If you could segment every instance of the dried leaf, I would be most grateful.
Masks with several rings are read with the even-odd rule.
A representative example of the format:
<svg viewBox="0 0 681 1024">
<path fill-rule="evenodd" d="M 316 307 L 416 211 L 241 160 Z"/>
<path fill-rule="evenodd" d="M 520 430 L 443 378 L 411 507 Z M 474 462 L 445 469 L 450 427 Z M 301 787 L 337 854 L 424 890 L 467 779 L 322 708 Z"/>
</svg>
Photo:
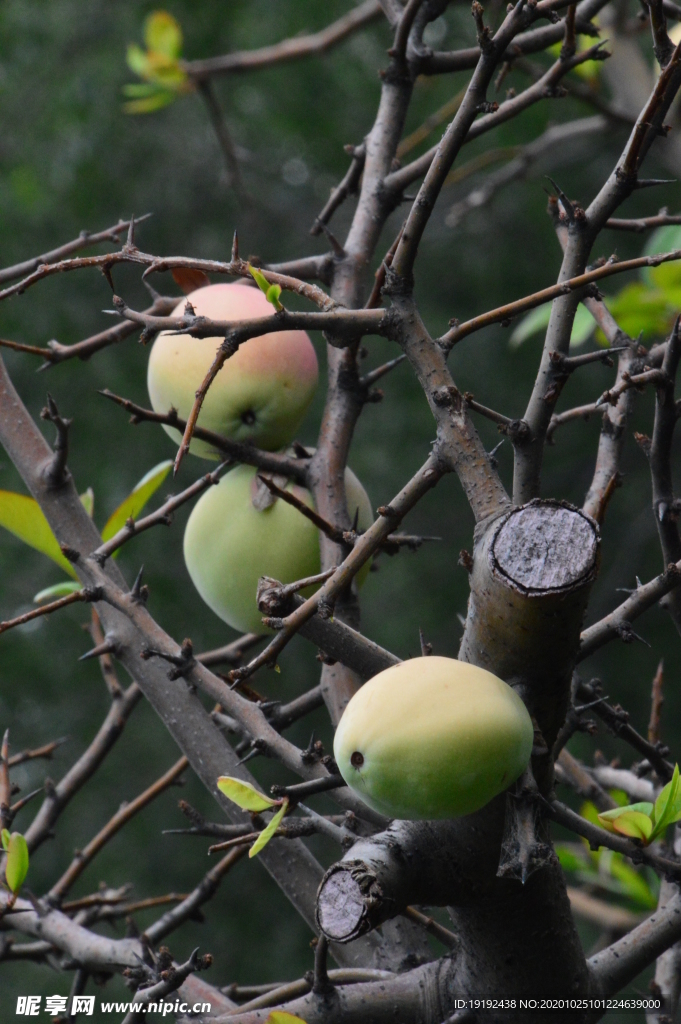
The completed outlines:
<svg viewBox="0 0 681 1024">
<path fill-rule="evenodd" d="M 176 267 L 171 270 L 172 277 L 175 282 L 185 294 L 189 294 L 194 291 L 210 285 L 210 278 L 202 270 Z"/>
</svg>

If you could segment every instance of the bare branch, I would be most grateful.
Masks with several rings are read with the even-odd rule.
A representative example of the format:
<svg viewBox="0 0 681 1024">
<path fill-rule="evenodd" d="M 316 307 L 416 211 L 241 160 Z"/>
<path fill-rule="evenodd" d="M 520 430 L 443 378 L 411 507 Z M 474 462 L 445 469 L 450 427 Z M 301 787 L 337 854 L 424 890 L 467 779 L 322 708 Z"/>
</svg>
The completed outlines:
<svg viewBox="0 0 681 1024">
<path fill-rule="evenodd" d="M 61 246 L 42 255 L 4 269 L 0 270 L 0 285 L 31 273 L 39 267 L 61 261 L 72 253 L 103 242 L 119 243 L 121 235 L 127 234 L 130 226 L 130 221 L 119 220 L 116 224 L 109 228 L 96 233 L 92 233 L 86 230 L 82 231 L 77 238 Z M 151 214 L 134 219 L 137 224 L 146 220 Z"/>
<path fill-rule="evenodd" d="M 305 486 L 309 459 L 293 458 L 257 448 L 250 444 L 232 440 L 196 425 L 193 436 L 207 442 L 218 451 L 234 461 L 255 466 L 275 474 L 290 477 Z M 184 432 L 187 421 L 182 419 L 173 409 L 166 414 L 158 413 L 138 405 L 127 399 L 118 396 L 105 389 L 98 392 L 131 413 L 131 423 L 135 425 L 141 422 L 151 422 L 169 425 Z"/>
<path fill-rule="evenodd" d="M 651 256 L 644 256 L 620 262 L 612 256 L 605 264 L 558 283 L 535 293 L 482 314 L 453 328 L 438 339 L 439 344 L 448 350 L 468 335 L 492 324 L 508 321 L 538 306 L 551 301 L 560 296 L 576 292 L 613 275 L 647 266 L 654 266 L 681 259 L 681 250 L 675 250 L 668 253 Z"/>
<path fill-rule="evenodd" d="M 192 79 L 196 81 L 212 76 L 251 70 L 322 53 L 343 41 L 349 35 L 380 17 L 382 12 L 378 0 L 366 0 L 362 4 L 319 32 L 309 35 L 297 36 L 272 45 L 249 51 L 239 51 L 223 56 L 183 63 L 183 68 Z"/>
<path fill-rule="evenodd" d="M 668 566 L 667 570 L 647 583 L 638 587 L 630 597 L 597 623 L 584 630 L 581 636 L 580 654 L 578 660 L 582 660 L 609 641 L 618 636 L 626 641 L 628 634 L 627 628 L 630 622 L 656 603 L 681 583 L 681 563 L 673 563 Z"/>
<path fill-rule="evenodd" d="M 215 470 L 203 476 L 179 494 L 171 497 L 156 511 L 136 521 L 131 518 L 126 523 L 116 534 L 98 548 L 91 557 L 99 559 L 102 563 L 129 540 L 133 537 L 156 525 L 170 525 L 172 521 L 172 513 L 179 507 L 213 485 L 217 484 L 223 471 L 230 463 L 224 462 Z"/>
<path fill-rule="evenodd" d="M 87 845 L 83 850 L 78 852 L 68 869 L 49 891 L 50 900 L 60 901 L 89 864 L 112 837 L 131 819 L 166 789 L 175 783 L 178 778 L 186 769 L 189 763 L 187 758 L 183 756 L 168 771 L 136 798 L 122 807 Z"/>
<path fill-rule="evenodd" d="M 101 594 L 97 589 L 87 588 L 72 593 L 15 618 L 4 622 L 0 622 L 0 633 L 24 624 L 38 617 L 49 614 L 74 603 L 96 601 L 101 600 Z"/>
</svg>

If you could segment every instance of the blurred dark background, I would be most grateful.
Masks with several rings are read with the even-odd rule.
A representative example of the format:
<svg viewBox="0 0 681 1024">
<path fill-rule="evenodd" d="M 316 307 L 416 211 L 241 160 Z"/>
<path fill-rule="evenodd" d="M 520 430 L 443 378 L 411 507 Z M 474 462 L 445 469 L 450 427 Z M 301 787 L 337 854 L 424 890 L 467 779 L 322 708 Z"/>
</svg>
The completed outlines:
<svg viewBox="0 0 681 1024">
<path fill-rule="evenodd" d="M 134 78 L 125 65 L 125 44 L 141 40 L 143 19 L 156 5 L 132 0 L 7 0 L 0 9 L 0 216 L 3 266 L 36 255 L 87 230 L 100 230 L 131 214 L 154 213 L 138 230 L 137 243 L 146 252 L 228 259 L 233 229 L 238 228 L 242 254 L 275 261 L 325 250 L 308 230 L 348 162 L 342 145 L 359 142 L 371 126 L 390 39 L 386 25 L 378 21 L 325 56 L 218 80 L 216 87 L 237 151 L 247 197 L 237 196 L 226 180 L 222 157 L 200 97 L 190 95 L 154 115 L 123 114 L 121 87 Z M 626 128 L 616 128 L 557 153 L 450 231 L 443 223 L 448 207 L 479 179 L 446 188 L 431 221 L 417 264 L 417 295 L 431 332 L 442 333 L 450 317 L 463 318 L 553 283 L 561 256 L 546 209 L 547 169 L 569 195 L 586 204 L 604 181 L 626 137 Z M 36 417 L 49 389 L 63 414 L 74 417 L 69 464 L 78 486 L 95 492 L 95 519 L 100 525 L 146 471 L 176 450 L 164 433 L 152 425 L 128 426 L 127 415 L 96 394 L 104 386 L 146 405 L 146 351 L 133 338 L 84 362 L 71 361 L 36 376 L 39 359 L 3 352 L 20 394 Z M 31 763 L 14 772 L 24 792 L 62 774 L 90 740 L 109 706 L 97 665 L 76 660 L 90 645 L 84 609 L 71 609 L 4 635 L 0 641 L 0 728 L 10 727 L 13 751 L 68 735 L 51 764 Z M 441 542 L 379 562 L 362 593 L 363 631 L 404 658 L 419 653 L 419 626 L 438 654 L 456 656 L 467 597 L 466 572 L 456 564 L 461 547 L 472 548 L 472 518 L 454 476 L 426 497 L 405 523 L 409 531 L 442 537 Z M 311 934 L 258 863 L 244 860 L 227 877 L 200 924 L 191 923 L 169 939 L 174 955 L 183 960 L 196 944 L 216 957 L 207 979 L 221 985 L 296 978 L 312 966 Z M 183 789 L 170 789 L 116 837 L 77 884 L 74 895 L 133 881 L 135 898 L 190 890 L 210 865 L 206 839 L 161 835 L 163 829 L 187 825 L 176 804 L 183 797 L 211 818 L 220 813 L 189 772 Z M 141 704 L 105 765 L 62 816 L 55 838 L 42 847 L 31 864 L 28 886 L 40 894 L 118 808 L 171 766 L 178 752 L 151 710 Z M 388 501 L 425 458 L 435 434 L 429 409 L 407 365 L 384 380 L 385 401 L 365 407 L 350 459 L 376 507 Z M 349 2 L 241 0 L 231 3 L 168 0 L 166 7 L 183 25 L 187 59 L 258 46 L 323 26 L 349 9 Z M 602 567 L 589 613 L 592 622 L 623 599 L 618 591 L 661 570 L 646 461 L 630 436 L 624 462 L 624 483 L 612 500 L 604 526 Z M 654 609 L 635 627 L 651 646 L 613 644 L 583 667 L 585 677 L 600 676 L 607 694 L 631 711 L 634 726 L 646 732 L 651 681 L 661 655 L 665 658 L 664 738 L 677 758 L 681 742 L 678 637 L 666 615 Z M 125 546 L 120 563 L 130 581 L 144 562 L 152 615 L 178 640 L 190 635 L 197 651 L 227 643 L 234 634 L 201 603 L 186 573 L 181 552 L 185 507 L 170 528 L 154 530 Z M 75 342 L 109 325 L 110 289 L 98 271 L 81 271 L 49 280 L 0 306 L 0 336 L 34 345 Z M 541 335 L 512 352 L 508 330 L 495 326 L 464 341 L 451 355 L 452 372 L 461 389 L 512 417 L 522 416 L 536 368 Z M 563 428 L 546 458 L 542 493 L 581 504 L 592 474 L 600 420 Z M 57 567 L 4 532 L 0 537 L 0 619 L 28 610 L 35 592 L 61 579 Z M 544 102 L 468 148 L 464 161 L 489 148 L 528 142 L 550 123 L 592 112 L 569 98 Z M 281 674 L 263 673 L 256 684 L 272 698 L 288 699 L 315 684 L 319 668 L 314 649 L 299 638 L 281 657 Z M 24 962 L 1 965 L 1 1007 L 12 1014 L 18 993 L 68 994 L 70 978 Z M 411 131 L 462 87 L 461 75 L 419 80 L 406 130 Z M 595 399 L 613 378 L 599 363 L 573 376 L 560 399 L 560 409 Z M 457 5 L 430 29 L 438 49 L 463 45 L 474 36 L 469 11 Z M 678 186 L 636 194 L 626 207 L 627 216 L 678 208 Z M 570 749 L 591 763 L 595 747 L 629 765 L 631 752 L 601 730 L 595 741 L 577 736 Z M 644 239 L 605 232 L 593 255 L 638 255 Z M 138 309 L 147 303 L 137 269 L 115 269 L 116 290 Z M 290 730 L 293 741 L 305 745 L 311 730 L 331 741 L 323 713 Z M 324 399 L 323 384 L 301 432 L 301 442 L 314 443 Z M 652 431 L 652 395 L 638 398 L 633 430 Z M 0 452 L 0 488 L 26 491 L 7 457 Z M 385 340 L 370 338 L 366 366 L 375 366 L 396 353 Z M 281 769 L 256 761 L 252 771 L 267 785 L 283 779 Z M 207 463 L 189 457 L 181 470 L 182 487 L 204 471 Z M 354 207 L 350 199 L 330 225 L 341 240 Z M 497 453 L 502 477 L 510 484 L 512 448 L 506 441 Z M 403 214 L 397 210 L 387 228 L 375 264 L 394 237 Z M 492 424 L 478 424 L 489 450 L 500 440 Z M 327 864 L 338 852 L 318 840 L 314 851 Z M 115 978 L 101 995 L 125 998 L 122 982 Z M 168 274 L 154 282 L 167 295 L 177 291 Z M 668 177 L 652 156 L 646 171 Z M 17 819 L 16 828 L 26 829 L 31 809 Z M 514 72 L 503 87 L 528 81 Z M 583 929 L 587 949 L 598 933 Z M 323 339 L 314 338 L 323 365 Z"/>
</svg>

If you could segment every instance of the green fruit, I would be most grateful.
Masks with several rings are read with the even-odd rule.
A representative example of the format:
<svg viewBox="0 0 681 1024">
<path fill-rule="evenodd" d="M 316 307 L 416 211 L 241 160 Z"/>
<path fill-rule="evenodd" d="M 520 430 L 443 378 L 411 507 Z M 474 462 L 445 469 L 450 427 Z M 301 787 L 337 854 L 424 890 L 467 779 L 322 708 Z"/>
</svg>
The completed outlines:
<svg viewBox="0 0 681 1024">
<path fill-rule="evenodd" d="M 334 755 L 344 780 L 371 808 L 392 818 L 419 820 L 458 817 L 480 809 L 521 775 L 529 760 L 533 744 L 533 725 L 524 703 L 511 687 L 485 669 L 449 658 L 431 656 L 412 659 L 391 667 L 371 679 L 350 699 L 335 734 Z"/>
<path fill-rule="evenodd" d="M 225 362 L 208 391 L 198 419 L 199 426 L 235 440 L 251 442 L 264 449 L 275 450 L 285 446 L 293 439 L 317 387 L 318 365 L 314 348 L 306 332 L 285 330 L 250 339 L 239 347 L 238 351 Z M 199 339 L 185 334 L 175 335 L 163 331 L 154 343 L 149 360 L 147 384 L 154 411 L 166 413 L 173 407 L 184 420 L 189 416 L 197 391 L 204 379 L 224 338 L 214 337 Z M 178 304 L 172 315 L 180 316 L 189 301 L 197 314 L 213 319 L 234 321 L 274 315 L 273 307 L 258 288 L 237 284 L 222 284 L 205 286 L 193 292 Z M 217 454 L 206 442 L 194 439 L 189 451 L 204 458 L 218 458 Z M 163 427 L 178 444 L 182 436 L 175 428 Z"/>
<path fill-rule="evenodd" d="M 218 616 L 240 632 L 267 633 L 255 600 L 259 577 L 266 576 L 285 584 L 317 574 L 320 570 L 319 532 L 314 524 L 295 508 L 280 498 L 262 511 L 253 506 L 256 469 L 242 464 L 229 472 L 200 498 L 189 517 L 184 538 L 184 555 L 189 574 L 201 597 Z M 352 519 L 358 508 L 358 528 L 365 531 L 373 521 L 371 502 L 352 470 L 346 469 L 345 480 L 348 509 Z M 290 483 L 285 487 L 312 508 L 312 495 L 305 489 Z M 369 568 L 368 563 L 358 575 L 358 584 L 362 582 Z"/>
</svg>

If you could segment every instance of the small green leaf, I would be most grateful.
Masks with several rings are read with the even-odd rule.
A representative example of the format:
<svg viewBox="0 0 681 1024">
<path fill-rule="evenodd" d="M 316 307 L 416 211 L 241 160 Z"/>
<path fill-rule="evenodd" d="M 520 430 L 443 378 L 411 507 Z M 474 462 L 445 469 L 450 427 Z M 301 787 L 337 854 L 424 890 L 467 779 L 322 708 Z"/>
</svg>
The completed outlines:
<svg viewBox="0 0 681 1024">
<path fill-rule="evenodd" d="M 256 856 L 268 843 L 275 833 L 288 808 L 289 803 L 288 798 L 284 798 L 280 808 L 273 816 L 267 826 L 260 834 L 252 846 L 249 851 L 249 858 Z"/>
<path fill-rule="evenodd" d="M 12 893 L 17 893 L 21 887 L 27 875 L 29 864 L 29 853 L 25 838 L 19 832 L 13 832 L 10 837 L 7 849 L 7 856 L 5 874 L 7 884 Z"/>
<path fill-rule="evenodd" d="M 229 776 L 218 777 L 217 783 L 218 789 L 241 809 L 253 812 L 259 812 L 278 805 L 278 801 L 267 797 L 249 783 Z"/>
<path fill-rule="evenodd" d="M 284 1011 L 272 1011 L 269 1015 L 264 1024 L 306 1024 L 306 1022 L 301 1018 Z"/>
<path fill-rule="evenodd" d="M 653 805 L 646 802 L 604 812 L 598 816 L 600 824 L 609 831 L 640 840 L 647 844 L 652 837 L 653 825 L 650 815 L 653 809 Z"/>
<path fill-rule="evenodd" d="M 279 300 L 282 290 L 280 284 L 273 284 L 268 287 L 266 294 L 267 301 L 271 303 L 278 312 L 284 308 L 282 304 Z"/>
<path fill-rule="evenodd" d="M 9 846 L 10 838 L 10 834 L 8 829 L 4 828 L 1 833 L 2 846 L 5 852 L 8 850 Z"/>
<path fill-rule="evenodd" d="M 158 84 L 149 82 L 143 82 L 141 83 L 130 83 L 123 86 L 122 91 L 125 96 L 132 99 L 149 97 L 156 94 L 159 91 Z"/>
<path fill-rule="evenodd" d="M 149 72 L 149 62 L 148 57 L 144 50 L 137 44 L 129 44 L 126 53 L 126 61 L 131 71 L 142 78 L 146 78 Z"/>
<path fill-rule="evenodd" d="M 110 516 L 102 531 L 102 537 L 104 541 L 111 539 L 125 524 L 130 517 L 135 518 L 162 484 L 166 478 L 173 464 L 172 460 L 165 460 L 154 467 L 137 483 L 133 490 Z"/>
<path fill-rule="evenodd" d="M 258 285 L 266 297 L 270 286 L 270 284 L 258 268 L 251 266 L 253 265 L 248 264 L 248 269 L 251 275 Z"/>
<path fill-rule="evenodd" d="M 672 779 L 663 788 L 656 799 L 653 814 L 653 820 L 656 826 L 662 826 L 663 821 L 670 817 L 677 800 L 679 785 L 679 769 L 677 764 L 674 768 Z"/>
<path fill-rule="evenodd" d="M 168 58 L 177 59 L 181 53 L 183 40 L 181 27 L 174 17 L 166 11 L 159 10 L 152 13 L 145 19 L 143 37 L 148 50 L 158 52 Z"/>
<path fill-rule="evenodd" d="M 76 574 L 72 566 L 62 553 L 58 543 L 39 505 L 33 498 L 13 492 L 0 491 L 0 525 L 16 536 L 29 546 L 48 556 L 70 576 L 76 579 Z"/>
<path fill-rule="evenodd" d="M 81 584 L 77 581 L 63 581 L 42 590 L 33 598 L 33 602 L 37 604 L 67 596 L 81 589 Z"/>
<path fill-rule="evenodd" d="M 163 108 L 174 102 L 177 98 L 176 94 L 167 90 L 157 89 L 149 98 L 143 99 L 131 100 L 123 105 L 123 109 L 125 113 L 133 115 L 138 114 L 151 113 Z"/>
</svg>

